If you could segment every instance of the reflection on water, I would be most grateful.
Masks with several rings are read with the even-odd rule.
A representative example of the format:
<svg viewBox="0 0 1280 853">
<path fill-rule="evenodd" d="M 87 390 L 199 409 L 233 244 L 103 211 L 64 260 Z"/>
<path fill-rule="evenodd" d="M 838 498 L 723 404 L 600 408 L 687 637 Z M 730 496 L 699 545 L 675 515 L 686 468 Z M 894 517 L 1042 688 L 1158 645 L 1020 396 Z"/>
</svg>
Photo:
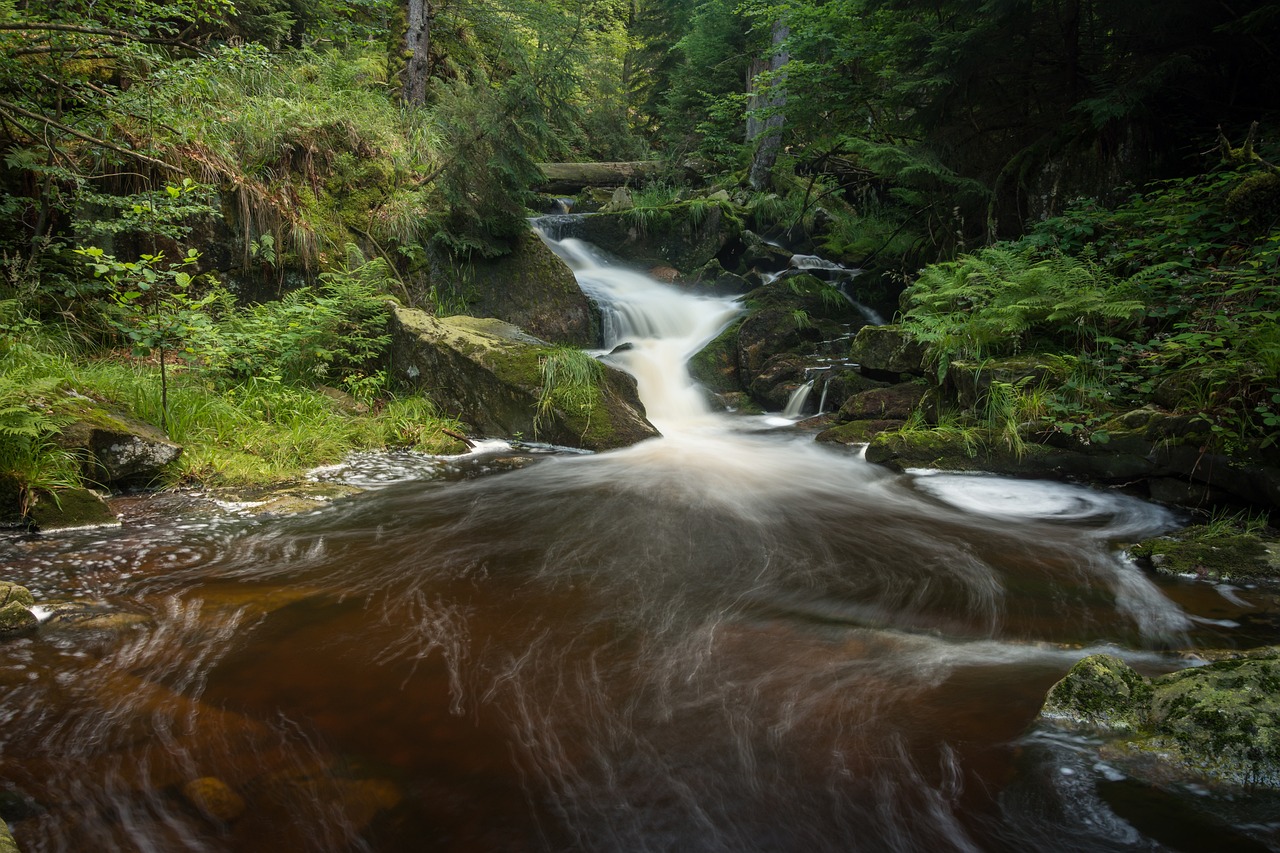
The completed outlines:
<svg viewBox="0 0 1280 853">
<path fill-rule="evenodd" d="M 1124 497 L 1070 486 L 943 474 L 892 475 L 842 450 L 710 412 L 682 372 L 659 367 L 647 387 L 665 436 L 621 451 L 589 456 L 492 445 L 460 460 L 375 456 L 323 474 L 378 488 L 303 517 L 269 519 L 220 512 L 139 518 L 120 531 L 4 545 L 5 573 L 45 599 L 76 596 L 149 621 L 124 627 L 49 624 L 36 635 L 0 646 L 0 811 L 13 820 L 24 850 L 741 851 L 1164 849 L 1196 836 L 1241 851 L 1277 838 L 1252 812 L 1181 808 L 1176 838 L 1163 831 L 1151 793 L 1135 797 L 1116 769 L 1096 765 L 1087 746 L 1030 727 L 1046 689 L 1083 655 L 1106 648 L 1150 673 L 1181 666 L 1171 649 L 1252 641 L 1242 620 L 1259 606 L 1251 592 L 1153 581 L 1119 557 L 1118 543 L 1169 528 L 1164 511 Z M 643 298 L 611 315 L 613 344 L 632 343 L 621 363 L 639 372 L 714 335 L 738 308 L 725 300 L 692 300 L 640 278 Z M 600 299 L 635 282 L 589 255 L 575 262 Z M 240 799 L 222 810 L 182 789 L 211 777 Z"/>
</svg>

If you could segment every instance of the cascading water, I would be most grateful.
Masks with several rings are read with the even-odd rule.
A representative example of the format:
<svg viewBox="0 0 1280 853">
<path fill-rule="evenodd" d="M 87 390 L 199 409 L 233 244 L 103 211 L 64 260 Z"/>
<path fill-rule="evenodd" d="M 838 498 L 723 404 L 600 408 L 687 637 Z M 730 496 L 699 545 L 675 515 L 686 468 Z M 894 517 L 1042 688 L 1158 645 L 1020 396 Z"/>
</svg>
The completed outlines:
<svg viewBox="0 0 1280 853">
<path fill-rule="evenodd" d="M 1151 580 L 1120 557 L 1114 542 L 1160 532 L 1171 523 L 1164 510 L 1114 493 L 1049 483 L 923 472 L 901 476 L 758 421 L 710 411 L 683 363 L 740 311 L 733 301 L 694 297 L 607 262 L 586 245 L 552 240 L 606 315 L 608 359 L 634 373 L 661 437 L 610 454 L 568 455 L 491 445 L 464 459 L 377 459 L 326 472 L 375 488 L 313 514 L 289 518 L 135 514 L 123 530 L 2 544 L 6 575 L 44 600 L 72 594 L 130 622 L 89 628 L 49 623 L 33 636 L 0 644 L 0 802 L 26 853 L 53 850 L 693 851 L 1106 850 L 1273 844 L 1277 834 L 1233 801 L 1233 819 L 1215 816 L 1213 796 L 1174 797 L 1121 781 L 1079 741 L 1033 725 L 1044 692 L 1082 655 L 1106 649 L 1153 673 L 1187 665 L 1167 648 L 1267 641 L 1247 627 L 1248 590 L 1221 597 L 1205 586 Z"/>
</svg>

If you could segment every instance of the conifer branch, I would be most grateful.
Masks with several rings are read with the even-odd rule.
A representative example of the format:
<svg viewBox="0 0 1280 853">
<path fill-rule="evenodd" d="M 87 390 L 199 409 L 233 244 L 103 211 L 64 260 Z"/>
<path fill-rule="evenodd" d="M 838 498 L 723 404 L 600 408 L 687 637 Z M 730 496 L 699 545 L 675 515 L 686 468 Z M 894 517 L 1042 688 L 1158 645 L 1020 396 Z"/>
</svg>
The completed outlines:
<svg viewBox="0 0 1280 853">
<path fill-rule="evenodd" d="M 9 112 L 13 112 L 74 136 L 93 145 L 135 158 L 172 172 L 182 172 L 179 168 L 158 159 L 95 137 L 77 130 L 43 115 L 25 109 L 4 99 L 0 99 L 0 111 L 17 124 L 18 123 Z"/>
</svg>

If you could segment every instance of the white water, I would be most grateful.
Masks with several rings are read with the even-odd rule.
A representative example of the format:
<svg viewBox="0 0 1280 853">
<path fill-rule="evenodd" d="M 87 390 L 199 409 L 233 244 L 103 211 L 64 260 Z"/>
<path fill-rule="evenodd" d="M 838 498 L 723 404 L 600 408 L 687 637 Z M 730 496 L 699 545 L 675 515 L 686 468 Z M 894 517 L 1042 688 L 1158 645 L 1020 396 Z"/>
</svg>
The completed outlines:
<svg viewBox="0 0 1280 853">
<path fill-rule="evenodd" d="M 802 415 L 806 403 L 814 385 L 814 380 L 810 379 L 799 386 L 791 395 L 782 413 L 782 417 L 786 419 L 796 419 Z"/>
</svg>

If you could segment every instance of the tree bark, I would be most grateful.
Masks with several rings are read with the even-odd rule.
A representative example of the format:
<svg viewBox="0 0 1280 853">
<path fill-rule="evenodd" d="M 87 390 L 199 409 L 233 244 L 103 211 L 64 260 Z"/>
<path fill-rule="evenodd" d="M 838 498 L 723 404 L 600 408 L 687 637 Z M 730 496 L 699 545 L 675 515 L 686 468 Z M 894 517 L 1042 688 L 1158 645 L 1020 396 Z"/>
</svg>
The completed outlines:
<svg viewBox="0 0 1280 853">
<path fill-rule="evenodd" d="M 748 180 L 754 190 L 761 191 L 769 185 L 771 172 L 781 147 L 782 130 L 785 120 L 786 95 L 782 70 L 789 60 L 789 53 L 782 47 L 789 34 L 789 27 L 780 19 L 774 22 L 772 32 L 772 51 L 769 62 L 769 69 L 772 75 L 769 85 L 769 94 L 764 104 L 769 113 L 761 126 L 748 122 L 749 129 L 757 129 L 758 141 L 751 165 Z"/>
<path fill-rule="evenodd" d="M 408 26 L 405 39 L 406 52 L 408 59 L 404 74 L 402 94 L 403 100 L 410 104 L 421 105 L 426 103 L 427 86 L 430 68 L 429 58 L 430 48 L 430 34 L 433 12 L 429 0 L 408 0 Z"/>
</svg>

